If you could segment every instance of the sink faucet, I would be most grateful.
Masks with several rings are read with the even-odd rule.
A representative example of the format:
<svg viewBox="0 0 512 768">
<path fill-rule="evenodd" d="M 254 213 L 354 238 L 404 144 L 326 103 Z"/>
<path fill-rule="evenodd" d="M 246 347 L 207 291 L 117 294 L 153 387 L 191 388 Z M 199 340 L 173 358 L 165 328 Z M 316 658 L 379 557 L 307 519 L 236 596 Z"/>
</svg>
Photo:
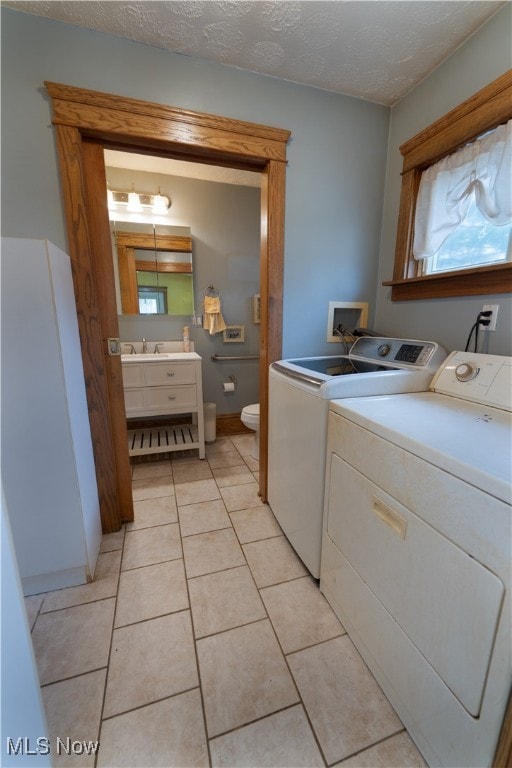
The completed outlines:
<svg viewBox="0 0 512 768">
<path fill-rule="evenodd" d="M 125 343 L 125 347 L 126 345 L 130 350 L 129 354 L 135 354 L 135 350 L 134 345 L 129 343 Z"/>
<path fill-rule="evenodd" d="M 160 347 L 164 345 L 165 342 L 160 342 L 162 343 L 156 343 L 154 347 L 154 352 L 155 354 L 160 352 Z"/>
<path fill-rule="evenodd" d="M 142 351 L 143 353 L 147 353 L 147 343 L 145 338 L 142 338 Z"/>
</svg>

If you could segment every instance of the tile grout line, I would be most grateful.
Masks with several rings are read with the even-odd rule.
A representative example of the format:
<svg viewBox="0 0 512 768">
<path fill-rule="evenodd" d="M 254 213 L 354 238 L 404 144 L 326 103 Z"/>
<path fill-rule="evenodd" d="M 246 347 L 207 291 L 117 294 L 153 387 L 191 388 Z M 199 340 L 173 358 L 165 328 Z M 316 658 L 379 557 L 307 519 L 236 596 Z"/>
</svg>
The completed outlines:
<svg viewBox="0 0 512 768">
<path fill-rule="evenodd" d="M 261 589 L 268 587 L 259 587 L 256 580 L 239 539 L 238 534 L 233 526 L 236 535 L 245 557 L 253 583 L 258 593 L 260 600 L 262 603 L 276 641 L 293 684 L 298 697 L 298 702 L 293 703 L 289 707 L 269 713 L 265 717 L 274 716 L 279 711 L 283 711 L 299 704 L 300 704 L 310 728 L 311 732 L 319 750 L 319 754 L 324 762 L 324 766 L 327 766 L 327 761 L 310 718 L 297 683 L 293 675 L 286 656 L 283 649 L 265 602 L 261 594 Z M 265 718 L 258 718 L 251 722 L 257 722 Z M 265 505 L 270 509 L 269 504 Z M 290 583 L 288 582 L 279 582 L 282 583 Z M 270 586 L 278 586 L 276 585 L 267 585 Z M 292 581 L 298 580 L 294 578 Z"/>
<path fill-rule="evenodd" d="M 210 743 L 206 713 L 202 681 L 201 670 L 199 659 L 194 618 L 192 607 L 192 603 L 189 586 L 189 580 L 183 546 L 183 538 L 181 534 L 181 526 L 179 508 L 177 503 L 177 513 L 180 536 L 180 540 L 183 556 L 183 561 L 185 580 L 192 632 L 195 659 L 199 693 L 200 696 L 205 740 L 209 765 L 212 766 L 212 761 Z M 227 513 L 224 501 L 221 497 L 221 499 Z"/>
<path fill-rule="evenodd" d="M 202 683 L 201 670 L 199 662 L 198 649 L 198 641 L 210 637 L 218 636 L 241 626 L 245 626 L 265 620 L 270 621 L 270 617 L 256 585 L 254 581 L 254 577 L 244 552 L 231 517 L 230 511 L 227 509 L 225 501 L 220 488 L 214 475 L 213 478 L 221 495 L 221 500 L 224 506 L 230 525 L 222 530 L 232 530 L 242 553 L 246 565 L 235 566 L 231 568 L 225 568 L 212 573 L 228 572 L 237 568 L 247 568 L 249 574 L 258 593 L 261 604 L 266 615 L 266 619 L 261 619 L 253 621 L 224 630 L 220 632 L 214 632 L 201 638 L 197 637 L 193 616 L 192 603 L 190 596 L 189 581 L 195 579 L 211 575 L 211 572 L 188 577 L 185 563 L 186 583 L 193 629 L 195 654 L 200 684 L 199 686 L 202 704 L 203 716 L 210 766 L 212 765 L 211 746 L 211 741 L 223 734 L 215 734 L 215 736 L 210 736 L 207 722 Z M 233 730 L 237 730 L 250 724 L 244 723 Z M 258 717 L 254 722 L 263 719 Z M 179 519 L 179 505 L 178 507 L 178 521 Z M 270 715 L 276 714 L 273 711 Z M 181 524 L 180 526 L 180 535 L 181 533 Z"/>
<path fill-rule="evenodd" d="M 200 685 L 199 684 L 172 694 L 163 696 L 157 699 L 137 705 L 125 710 L 120 711 L 102 718 L 101 723 L 105 723 L 120 717 L 123 717 L 127 715 L 153 706 L 191 692 L 200 689 Z"/>
<path fill-rule="evenodd" d="M 402 728 L 393 733 L 386 736 L 373 743 L 343 757 L 341 761 L 337 760 L 331 763 L 326 763 L 327 768 L 332 768 L 338 765 L 342 766 L 345 761 L 353 758 L 361 754 L 367 750 L 377 746 L 384 743 L 389 740 L 393 739 L 395 737 L 399 734 L 404 732 L 407 733 L 406 727 L 402 725 Z"/>
<path fill-rule="evenodd" d="M 121 550 L 121 557 L 119 567 L 115 597 L 114 609 L 112 617 L 112 623 L 110 637 L 109 649 L 107 659 L 107 664 L 101 704 L 99 715 L 97 736 L 99 744 L 99 748 L 95 756 L 94 767 L 97 768 L 99 753 L 101 746 L 101 736 L 104 721 L 103 714 L 105 706 L 106 694 L 109 676 L 112 651 L 114 628 L 117 609 L 119 591 L 126 538 L 126 527 L 123 523 L 124 532 Z"/>
</svg>

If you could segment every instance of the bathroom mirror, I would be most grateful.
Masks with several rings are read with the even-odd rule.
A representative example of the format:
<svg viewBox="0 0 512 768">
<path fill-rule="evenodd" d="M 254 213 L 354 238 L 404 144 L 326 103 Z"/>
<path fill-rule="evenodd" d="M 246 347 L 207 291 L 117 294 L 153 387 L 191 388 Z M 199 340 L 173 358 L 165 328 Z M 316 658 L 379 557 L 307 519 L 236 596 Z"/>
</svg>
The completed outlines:
<svg viewBox="0 0 512 768">
<path fill-rule="evenodd" d="M 113 240 L 117 263 L 117 272 L 119 279 L 119 291 L 122 314 L 133 315 L 168 315 L 177 316 L 194 314 L 194 302 L 192 240 L 188 228 L 156 225 L 136 225 L 120 222 L 113 227 Z"/>
</svg>

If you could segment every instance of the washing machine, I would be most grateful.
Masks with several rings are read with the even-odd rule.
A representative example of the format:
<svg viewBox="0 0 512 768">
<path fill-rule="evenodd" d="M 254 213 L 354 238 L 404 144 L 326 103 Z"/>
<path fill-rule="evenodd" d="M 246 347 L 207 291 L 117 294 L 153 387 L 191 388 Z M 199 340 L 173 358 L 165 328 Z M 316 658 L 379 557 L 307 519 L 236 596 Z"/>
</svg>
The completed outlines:
<svg viewBox="0 0 512 768">
<path fill-rule="evenodd" d="M 446 351 L 435 342 L 379 337 L 360 337 L 352 346 L 348 354 L 284 360 L 272 363 L 269 370 L 268 472 L 268 502 L 284 533 L 306 567 L 317 580 L 320 576 L 320 564 L 328 413 L 330 399 L 423 391 L 428 389 L 432 377 L 446 356 Z"/>
<path fill-rule="evenodd" d="M 324 523 L 320 587 L 430 766 L 491 767 L 512 683 L 511 623 L 512 417 L 512 358 L 454 351 L 440 368 L 427 392 L 333 400 L 329 412 Z"/>
</svg>

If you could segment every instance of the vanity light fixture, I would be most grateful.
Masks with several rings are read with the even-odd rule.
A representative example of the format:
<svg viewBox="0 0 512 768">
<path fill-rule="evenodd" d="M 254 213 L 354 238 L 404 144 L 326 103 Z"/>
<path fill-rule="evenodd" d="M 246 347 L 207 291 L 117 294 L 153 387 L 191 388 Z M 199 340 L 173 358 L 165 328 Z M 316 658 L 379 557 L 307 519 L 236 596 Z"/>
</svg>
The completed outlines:
<svg viewBox="0 0 512 768">
<path fill-rule="evenodd" d="M 124 207 L 131 212 L 142 212 L 150 208 L 154 214 L 161 215 L 165 215 L 172 204 L 169 197 L 160 193 L 160 191 L 155 195 L 143 193 L 118 191 L 108 189 L 107 194 L 108 207 L 111 210 Z"/>
</svg>

